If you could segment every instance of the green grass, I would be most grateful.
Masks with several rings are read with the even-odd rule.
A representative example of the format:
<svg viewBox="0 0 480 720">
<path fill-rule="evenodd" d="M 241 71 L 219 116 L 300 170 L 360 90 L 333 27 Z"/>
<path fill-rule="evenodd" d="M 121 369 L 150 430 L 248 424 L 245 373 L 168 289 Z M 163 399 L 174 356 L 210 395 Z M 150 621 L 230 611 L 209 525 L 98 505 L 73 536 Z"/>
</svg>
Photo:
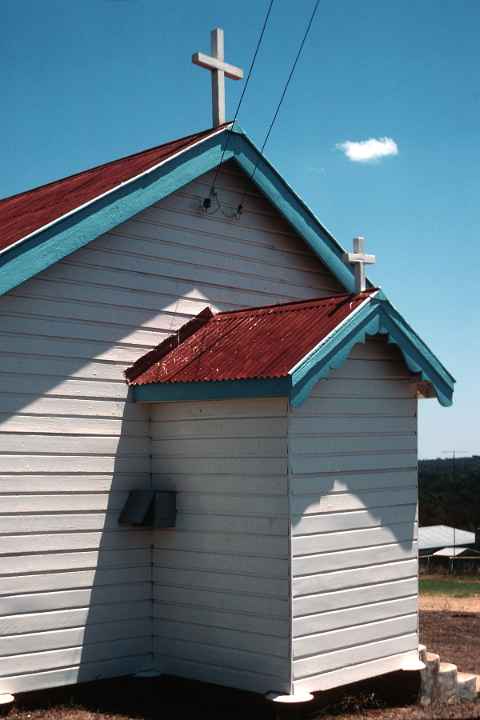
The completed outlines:
<svg viewBox="0 0 480 720">
<path fill-rule="evenodd" d="M 420 578 L 420 594 L 427 595 L 438 594 L 443 595 L 447 595 L 451 597 L 468 597 L 480 595 L 480 579 L 472 578 L 466 578 L 450 576 L 440 576 L 434 577 L 430 576 L 428 577 Z"/>
</svg>

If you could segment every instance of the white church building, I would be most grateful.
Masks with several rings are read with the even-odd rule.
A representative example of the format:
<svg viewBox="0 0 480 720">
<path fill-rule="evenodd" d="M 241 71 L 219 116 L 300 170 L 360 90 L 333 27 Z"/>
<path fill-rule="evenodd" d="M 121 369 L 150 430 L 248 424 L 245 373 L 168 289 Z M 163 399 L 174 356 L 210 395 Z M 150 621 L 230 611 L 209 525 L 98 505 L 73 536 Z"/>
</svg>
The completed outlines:
<svg viewBox="0 0 480 720">
<path fill-rule="evenodd" d="M 365 281 L 363 265 L 373 260 L 358 241 L 353 253 L 347 253 L 237 125 L 226 123 L 0 201 L 0 693 L 14 693 L 146 671 L 167 673 L 259 692 L 294 694 L 319 691 L 417 664 L 417 401 L 428 396 L 450 405 L 454 379 L 382 292 Z"/>
</svg>

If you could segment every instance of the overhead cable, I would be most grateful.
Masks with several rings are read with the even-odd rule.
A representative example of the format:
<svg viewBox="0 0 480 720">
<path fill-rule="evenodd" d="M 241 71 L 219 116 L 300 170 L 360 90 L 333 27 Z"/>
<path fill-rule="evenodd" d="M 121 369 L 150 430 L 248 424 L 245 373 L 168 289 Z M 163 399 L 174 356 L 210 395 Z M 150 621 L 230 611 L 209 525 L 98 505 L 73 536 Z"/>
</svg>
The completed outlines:
<svg viewBox="0 0 480 720">
<path fill-rule="evenodd" d="M 256 60 L 263 38 L 269 19 L 272 8 L 275 0 L 270 0 L 261 30 L 247 76 L 234 116 L 232 123 L 234 126 L 241 106 L 251 77 Z M 216 197 L 216 192 L 215 187 L 223 160 L 229 144 L 231 135 L 229 131 L 226 136 L 226 140 L 219 163 L 217 166 L 214 178 L 211 186 L 210 195 Z M 218 198 L 216 198 L 218 208 L 221 208 Z"/>
<path fill-rule="evenodd" d="M 282 93 L 271 122 L 260 150 L 262 155 L 266 146 L 278 116 L 281 107 L 287 91 L 293 76 L 305 44 L 320 3 L 320 0 L 316 0 L 315 4 L 308 23 L 296 56 L 285 84 Z M 237 209 L 237 214 L 241 214 L 243 208 L 243 204 L 247 191 L 244 191 L 240 202 Z M 251 174 L 249 180 L 253 180 L 259 162 L 257 161 Z"/>
</svg>

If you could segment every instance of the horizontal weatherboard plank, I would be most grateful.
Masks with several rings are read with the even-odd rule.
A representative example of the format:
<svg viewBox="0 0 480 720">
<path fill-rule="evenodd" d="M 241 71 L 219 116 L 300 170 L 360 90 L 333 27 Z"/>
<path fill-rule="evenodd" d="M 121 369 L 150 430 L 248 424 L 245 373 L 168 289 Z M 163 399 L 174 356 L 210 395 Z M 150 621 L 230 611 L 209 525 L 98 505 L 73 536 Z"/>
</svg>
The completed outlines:
<svg viewBox="0 0 480 720">
<path fill-rule="evenodd" d="M 417 632 L 410 632 L 367 644 L 356 646 L 354 651 L 350 648 L 336 650 L 332 653 L 326 653 L 294 661 L 293 667 L 295 680 L 301 678 L 367 661 L 415 649 L 418 645 Z"/>
<path fill-rule="evenodd" d="M 418 582 L 416 574 L 410 578 L 383 583 L 376 583 L 373 576 L 370 584 L 333 592 L 319 593 L 294 599 L 292 606 L 293 617 L 299 617 L 349 607 L 354 607 L 358 605 L 410 596 L 416 594 Z"/>
<path fill-rule="evenodd" d="M 314 636 L 335 630 L 379 621 L 410 614 L 417 612 L 417 601 L 416 594 L 405 598 L 382 600 L 368 604 L 314 614 L 292 619 L 292 632 L 294 638 L 304 638 L 308 640 L 309 636 Z"/>
</svg>

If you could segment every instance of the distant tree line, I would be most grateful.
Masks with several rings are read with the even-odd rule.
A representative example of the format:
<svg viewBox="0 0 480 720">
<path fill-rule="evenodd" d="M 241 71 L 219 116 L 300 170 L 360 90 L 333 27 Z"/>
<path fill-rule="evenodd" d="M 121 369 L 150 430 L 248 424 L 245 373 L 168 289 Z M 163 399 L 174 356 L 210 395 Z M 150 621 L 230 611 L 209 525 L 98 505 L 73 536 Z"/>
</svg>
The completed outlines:
<svg viewBox="0 0 480 720">
<path fill-rule="evenodd" d="M 480 455 L 466 458 L 462 457 L 452 460 L 452 458 L 419 461 L 419 522 L 420 526 L 442 524 L 473 531 L 480 526 Z"/>
</svg>

